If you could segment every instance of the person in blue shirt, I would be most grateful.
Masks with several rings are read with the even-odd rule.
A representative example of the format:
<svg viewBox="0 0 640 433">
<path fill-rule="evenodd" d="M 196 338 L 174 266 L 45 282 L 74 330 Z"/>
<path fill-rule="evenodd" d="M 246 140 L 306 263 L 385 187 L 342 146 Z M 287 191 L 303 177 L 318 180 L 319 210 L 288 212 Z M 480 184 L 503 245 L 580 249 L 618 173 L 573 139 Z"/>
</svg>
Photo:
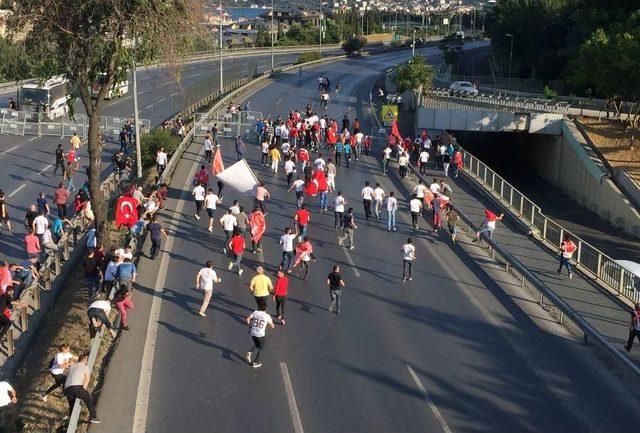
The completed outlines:
<svg viewBox="0 0 640 433">
<path fill-rule="evenodd" d="M 352 150 L 350 143 L 346 142 L 344 145 L 344 150 L 343 150 L 345 157 L 346 167 L 349 168 L 349 166 Z"/>
<path fill-rule="evenodd" d="M 39 214 L 48 215 L 50 212 L 50 210 L 47 199 L 44 192 L 40 192 L 36 202 Z"/>
<path fill-rule="evenodd" d="M 265 123 L 263 119 L 260 119 L 257 121 L 256 128 L 258 139 L 258 144 L 262 143 L 264 135 L 265 127 L 266 127 Z"/>
<path fill-rule="evenodd" d="M 129 258 L 125 258 L 123 262 L 118 267 L 114 278 L 118 281 L 118 285 L 126 285 L 128 290 L 131 291 L 132 285 L 135 281 L 137 274 L 137 270 L 135 264 L 133 264 Z"/>
<path fill-rule="evenodd" d="M 340 140 L 336 142 L 335 149 L 335 163 L 336 167 L 340 167 L 341 165 L 341 157 L 344 149 L 344 145 Z"/>
<path fill-rule="evenodd" d="M 63 235 L 64 225 L 66 224 L 70 225 L 72 224 L 68 219 L 57 216 L 54 220 L 50 229 L 52 234 L 54 237 L 54 242 L 57 243 L 61 239 Z"/>
</svg>

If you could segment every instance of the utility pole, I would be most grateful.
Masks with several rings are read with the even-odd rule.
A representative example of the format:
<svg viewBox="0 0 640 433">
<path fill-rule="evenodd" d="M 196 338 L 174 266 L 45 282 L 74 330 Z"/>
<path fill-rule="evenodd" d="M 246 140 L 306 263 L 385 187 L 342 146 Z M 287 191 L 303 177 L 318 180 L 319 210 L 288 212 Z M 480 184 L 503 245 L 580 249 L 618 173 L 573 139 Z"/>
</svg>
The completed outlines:
<svg viewBox="0 0 640 433">
<path fill-rule="evenodd" d="M 135 136 L 136 154 L 137 176 L 138 178 L 142 178 L 141 146 L 140 139 L 140 125 L 138 111 L 137 79 L 136 68 L 136 64 L 135 53 L 132 59 L 133 94 L 134 106 L 134 126 Z M 134 53 L 137 52 L 137 33 L 134 37 Z"/>
<path fill-rule="evenodd" d="M 415 42 L 416 30 L 414 27 L 413 31 L 413 35 L 412 50 L 412 58 L 416 57 L 415 56 Z"/>
<path fill-rule="evenodd" d="M 323 9 L 322 0 L 320 0 L 320 4 L 319 13 L 320 11 L 319 20 L 319 50 L 321 56 L 322 50 L 322 40 L 323 26 L 322 22 L 323 16 Z"/>
<path fill-rule="evenodd" d="M 274 25 L 274 0 L 272 0 L 271 3 L 271 24 L 270 28 L 271 44 L 271 69 L 273 72 L 274 68 L 274 35 L 273 31 Z"/>
<path fill-rule="evenodd" d="M 509 67 L 508 85 L 510 89 L 511 82 L 512 72 L 512 60 L 513 48 L 513 44 L 514 36 L 511 34 L 504 34 L 511 39 L 510 48 Z"/>
<path fill-rule="evenodd" d="M 223 69 L 223 33 L 222 35 L 223 29 L 223 24 L 222 26 L 223 21 L 222 4 L 221 0 L 219 2 L 219 62 L 219 90 L 221 94 L 224 90 Z"/>
</svg>

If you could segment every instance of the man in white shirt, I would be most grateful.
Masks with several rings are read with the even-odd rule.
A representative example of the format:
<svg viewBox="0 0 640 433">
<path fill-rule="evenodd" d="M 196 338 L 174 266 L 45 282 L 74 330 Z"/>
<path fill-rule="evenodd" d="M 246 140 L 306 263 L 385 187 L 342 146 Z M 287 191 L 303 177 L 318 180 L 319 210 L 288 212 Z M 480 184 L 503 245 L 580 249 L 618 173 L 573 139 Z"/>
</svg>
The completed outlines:
<svg viewBox="0 0 640 433">
<path fill-rule="evenodd" d="M 407 238 L 407 243 L 402 246 L 403 262 L 403 277 L 402 275 L 403 282 L 407 280 L 412 280 L 412 264 L 415 259 L 415 247 L 412 242 L 412 238 Z"/>
<path fill-rule="evenodd" d="M 325 169 L 326 164 L 323 158 L 323 154 L 319 154 L 317 159 L 314 162 L 315 167 L 316 171 L 324 171 Z"/>
<path fill-rule="evenodd" d="M 213 291 L 213 283 L 221 283 L 221 278 L 218 277 L 217 274 L 213 268 L 213 261 L 207 261 L 205 267 L 201 268 L 196 276 L 196 289 L 204 291 L 204 298 L 199 310 L 198 314 L 203 317 L 206 317 L 206 310 L 208 307 Z"/>
<path fill-rule="evenodd" d="M 355 148 L 355 155 L 357 161 L 357 159 L 359 154 L 362 153 L 362 147 L 363 143 L 364 135 L 362 132 L 358 131 L 354 136 L 356 141 Z"/>
<path fill-rule="evenodd" d="M 15 427 L 15 430 L 11 429 L 11 431 L 23 431 L 25 424 L 21 417 L 17 416 L 17 394 L 14 388 L 6 381 L 0 381 L 0 412 L 2 415 L 2 421 L 4 423 L 0 425 L 0 431 L 4 432 L 5 428 L 9 429 L 5 419 L 8 418 L 8 412 L 13 412 L 16 416 L 14 423 Z"/>
<path fill-rule="evenodd" d="M 264 166 L 269 164 L 268 158 L 269 152 L 269 144 L 266 140 L 261 143 L 261 166 Z"/>
<path fill-rule="evenodd" d="M 299 209 L 301 208 L 304 201 L 304 190 L 305 184 L 304 179 L 303 181 L 299 175 L 293 183 L 289 188 L 288 191 L 295 189 L 297 208 Z"/>
<path fill-rule="evenodd" d="M 398 159 L 399 170 L 399 174 L 402 179 L 406 178 L 407 172 L 407 167 L 409 162 L 409 158 L 407 152 L 401 151 L 401 153 Z"/>
<path fill-rule="evenodd" d="M 234 200 L 232 204 L 229 208 L 234 216 L 239 214 L 240 212 L 240 208 L 238 200 Z"/>
<path fill-rule="evenodd" d="M 383 160 L 382 164 L 383 174 L 386 174 L 387 172 L 388 163 L 391 157 L 392 151 L 392 150 L 388 143 L 383 150 Z"/>
<path fill-rule="evenodd" d="M 388 232 L 392 231 L 390 230 L 396 231 L 396 220 L 397 204 L 397 200 L 394 196 L 394 192 L 392 191 L 388 195 L 386 205 L 387 203 L 388 223 Z"/>
<path fill-rule="evenodd" d="M 272 329 L 275 328 L 271 315 L 266 312 L 267 306 L 265 302 L 261 302 L 258 307 L 259 308 L 246 318 L 246 322 L 251 328 L 251 336 L 254 344 L 251 349 L 247 352 L 246 357 L 247 362 L 254 368 L 258 368 L 262 366 L 260 362 L 260 357 L 261 353 L 264 349 L 266 329 L 267 325 L 271 327 Z M 253 353 L 257 348 L 257 351 L 254 358 Z"/>
<path fill-rule="evenodd" d="M 167 153 L 165 152 L 163 148 L 160 148 L 157 152 L 156 160 L 157 168 L 158 175 L 161 176 L 166 166 L 168 159 Z"/>
<path fill-rule="evenodd" d="M 213 192 L 213 189 L 209 188 L 204 200 L 204 204 L 206 211 L 208 215 L 208 231 L 213 232 L 213 221 L 216 208 L 217 205 L 222 203 L 218 196 Z"/>
<path fill-rule="evenodd" d="M 418 183 L 413 189 L 411 193 L 416 195 L 417 198 L 421 200 L 424 199 L 425 193 L 427 189 L 422 180 L 420 179 Z"/>
<path fill-rule="evenodd" d="M 206 195 L 206 191 L 204 187 L 199 183 L 193 190 L 192 194 L 195 200 L 196 208 L 196 212 L 194 215 L 196 220 L 200 220 L 200 211 L 202 210 L 204 202 Z"/>
<path fill-rule="evenodd" d="M 285 159 L 284 168 L 284 169 L 286 176 L 287 184 L 287 188 L 290 188 L 292 182 L 293 176 L 296 171 L 295 163 L 291 160 L 291 158 L 287 156 Z"/>
<path fill-rule="evenodd" d="M 280 267 L 284 272 L 285 268 L 287 273 L 291 273 L 291 269 L 293 264 L 294 255 L 294 251 L 293 242 L 296 237 L 296 235 L 292 233 L 292 229 L 289 227 L 285 228 L 283 235 L 280 238 L 279 243 L 282 249 L 282 259 L 280 263 Z"/>
<path fill-rule="evenodd" d="M 418 223 L 418 218 L 420 214 L 422 207 L 422 200 L 418 199 L 416 194 L 412 194 L 412 199 L 410 202 L 410 208 L 412 223 L 412 227 L 417 230 L 419 228 Z"/>
<path fill-rule="evenodd" d="M 334 213 L 335 217 L 334 222 L 334 228 L 339 229 L 343 229 L 343 222 L 345 206 L 347 202 L 342 195 L 342 191 L 338 191 L 337 195 L 334 198 Z"/>
<path fill-rule="evenodd" d="M 207 134 L 204 141 L 203 145 L 205 152 L 205 157 L 208 164 L 212 164 L 213 143 L 209 134 Z"/>
<path fill-rule="evenodd" d="M 48 399 L 48 395 L 58 388 L 64 386 L 66 379 L 65 370 L 78 358 L 71 353 L 69 344 L 63 344 L 58 345 L 58 351 L 52 360 L 53 361 L 50 365 L 50 373 L 54 380 L 54 384 L 49 387 L 42 395 L 42 399 L 45 403 Z"/>
<path fill-rule="evenodd" d="M 385 197 L 385 193 L 381 186 L 380 187 L 380 183 L 376 183 L 376 187 L 373 191 L 374 205 L 374 213 L 376 217 L 377 221 L 380 221 L 380 210 L 382 206 Z"/>
<path fill-rule="evenodd" d="M 281 151 L 285 158 L 287 157 L 291 147 L 290 143 L 287 141 L 283 141 L 281 147 Z"/>
<path fill-rule="evenodd" d="M 39 215 L 35 218 L 32 224 L 32 227 L 35 233 L 38 237 L 41 244 L 43 241 L 43 236 L 45 232 L 49 226 L 49 222 L 47 218 L 44 214 L 44 211 L 41 211 Z"/>
<path fill-rule="evenodd" d="M 433 179 L 433 183 L 429 186 L 429 188 L 433 195 L 435 196 L 441 192 L 441 187 L 437 180 L 438 179 Z"/>
<path fill-rule="evenodd" d="M 427 169 L 427 165 L 429 158 L 429 152 L 425 149 L 423 147 L 423 149 L 419 155 L 420 170 L 420 174 L 425 174 Z"/>
<path fill-rule="evenodd" d="M 327 192 L 329 193 L 333 193 L 335 189 L 335 179 L 336 173 L 337 173 L 335 164 L 332 161 L 332 157 L 327 160 L 326 170 L 327 188 Z"/>
<path fill-rule="evenodd" d="M 232 214 L 232 210 L 230 208 L 225 215 L 220 219 L 220 223 L 225 233 L 225 238 L 223 250 L 223 254 L 226 254 L 227 250 L 226 246 L 233 234 L 234 229 L 237 225 L 236 217 Z"/>
<path fill-rule="evenodd" d="M 370 186 L 369 180 L 365 182 L 365 187 L 362 189 L 361 194 L 363 201 L 363 205 L 365 213 L 366 220 L 371 220 L 371 203 L 373 199 L 373 190 Z"/>
</svg>

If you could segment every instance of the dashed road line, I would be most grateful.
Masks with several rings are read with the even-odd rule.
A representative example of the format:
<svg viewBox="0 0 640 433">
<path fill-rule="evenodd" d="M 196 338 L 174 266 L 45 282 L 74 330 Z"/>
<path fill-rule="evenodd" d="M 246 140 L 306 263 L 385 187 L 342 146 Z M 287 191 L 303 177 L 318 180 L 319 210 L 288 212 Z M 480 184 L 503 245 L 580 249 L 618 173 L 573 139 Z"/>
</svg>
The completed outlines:
<svg viewBox="0 0 640 433">
<path fill-rule="evenodd" d="M 278 105 L 282 102 L 282 98 L 280 98 L 275 104 L 276 106 L 280 106 Z"/>
<path fill-rule="evenodd" d="M 285 362 L 280 362 L 280 366 L 290 411 L 295 433 L 305 433 L 303 428 L 294 393 L 291 381 L 286 364 Z"/>
<path fill-rule="evenodd" d="M 49 169 L 54 165 L 52 164 L 50 164 L 48 165 L 40 171 L 39 170 L 38 174 L 42 174 L 43 173 Z"/>
<path fill-rule="evenodd" d="M 410 365 L 406 366 L 416 385 L 422 394 L 425 401 L 429 407 L 432 412 L 434 416 L 441 426 L 443 431 L 446 433 L 452 433 L 445 420 L 441 414 L 439 410 L 431 398 L 429 394 Z"/>
<path fill-rule="evenodd" d="M 164 101 L 165 100 L 167 99 L 165 98 L 163 98 L 157 101 L 159 103 Z"/>
<path fill-rule="evenodd" d="M 17 146 L 19 145 L 16 145 L 2 152 L 2 155 L 4 155 L 13 150 L 19 147 Z"/>
<path fill-rule="evenodd" d="M 179 95 L 180 92 L 176 92 L 174 93 L 173 93 L 169 96 L 172 97 Z"/>
<path fill-rule="evenodd" d="M 359 278 L 360 276 L 360 274 L 348 250 L 346 247 L 342 247 L 347 259 L 347 260 L 353 269 L 355 276 Z"/>
<path fill-rule="evenodd" d="M 10 198 L 14 196 L 16 194 L 26 186 L 26 184 L 23 184 L 7 196 Z"/>
<path fill-rule="evenodd" d="M 297 88 L 293 87 L 288 91 L 289 94 L 293 93 L 296 89 Z"/>
<path fill-rule="evenodd" d="M 36 140 L 41 137 L 35 136 L 27 141 L 31 142 Z"/>
<path fill-rule="evenodd" d="M 148 109 L 152 108 L 154 104 L 151 104 L 146 107 L 145 106 L 145 110 Z"/>
</svg>

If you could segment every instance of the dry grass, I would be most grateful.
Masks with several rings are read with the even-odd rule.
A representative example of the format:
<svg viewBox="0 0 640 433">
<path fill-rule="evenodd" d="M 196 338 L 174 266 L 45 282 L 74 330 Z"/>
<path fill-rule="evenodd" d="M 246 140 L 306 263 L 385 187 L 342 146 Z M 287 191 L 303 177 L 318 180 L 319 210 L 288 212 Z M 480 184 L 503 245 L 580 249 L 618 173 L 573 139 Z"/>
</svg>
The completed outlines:
<svg viewBox="0 0 640 433">
<path fill-rule="evenodd" d="M 590 118 L 582 117 L 580 122 L 596 147 L 605 157 L 610 164 L 615 168 L 626 170 L 636 182 L 640 182 L 640 132 L 625 128 L 621 122 L 604 119 Z"/>
</svg>

